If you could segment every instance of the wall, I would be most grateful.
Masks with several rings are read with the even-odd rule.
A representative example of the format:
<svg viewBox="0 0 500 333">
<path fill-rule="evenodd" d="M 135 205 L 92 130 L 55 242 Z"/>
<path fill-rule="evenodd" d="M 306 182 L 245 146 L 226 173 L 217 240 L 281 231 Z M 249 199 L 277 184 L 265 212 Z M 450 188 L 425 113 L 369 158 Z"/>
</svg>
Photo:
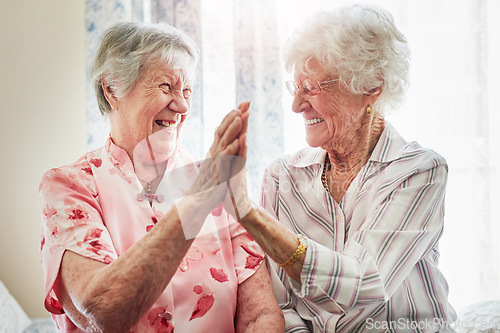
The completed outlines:
<svg viewBox="0 0 500 333">
<path fill-rule="evenodd" d="M 85 29 L 84 18 L 84 1 L 47 0 L 41 1 L 34 0 L 22 1 L 0 0 L 0 150 L 1 154 L 0 173 L 1 180 L 0 205 L 0 278 L 30 317 L 48 317 L 43 305 L 43 276 L 39 258 L 41 215 L 38 200 L 38 187 L 41 176 L 48 169 L 73 161 L 86 151 L 85 98 L 85 71 L 84 48 Z"/>
</svg>

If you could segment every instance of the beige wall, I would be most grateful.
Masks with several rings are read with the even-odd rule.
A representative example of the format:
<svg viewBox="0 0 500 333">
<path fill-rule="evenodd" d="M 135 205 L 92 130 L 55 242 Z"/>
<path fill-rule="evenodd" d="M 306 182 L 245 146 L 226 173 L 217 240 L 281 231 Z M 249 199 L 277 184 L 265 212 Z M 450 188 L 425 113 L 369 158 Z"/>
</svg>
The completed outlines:
<svg viewBox="0 0 500 333">
<path fill-rule="evenodd" d="M 85 32 L 83 0 L 32 0 L 24 1 L 0 0 L 0 152 L 1 156 L 0 171 L 1 182 L 0 195 L 0 279 L 19 302 L 30 317 L 44 317 L 49 316 L 43 307 L 43 277 L 39 259 L 41 213 L 39 207 L 37 190 L 41 176 L 48 169 L 73 161 L 86 151 L 86 129 L 84 104 L 85 100 L 85 77 L 84 44 Z"/>
</svg>

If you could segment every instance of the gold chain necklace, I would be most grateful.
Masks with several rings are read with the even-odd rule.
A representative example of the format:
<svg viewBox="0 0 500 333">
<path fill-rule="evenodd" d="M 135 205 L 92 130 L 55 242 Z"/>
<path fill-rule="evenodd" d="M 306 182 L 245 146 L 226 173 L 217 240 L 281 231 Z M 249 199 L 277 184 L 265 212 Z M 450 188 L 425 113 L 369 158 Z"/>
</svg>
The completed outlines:
<svg viewBox="0 0 500 333">
<path fill-rule="evenodd" d="M 326 154 L 322 175 L 322 183 L 329 195 L 333 197 L 332 193 L 330 191 L 327 178 L 327 172 L 329 168 L 330 164 L 330 161 L 328 157 L 328 154 Z"/>
</svg>

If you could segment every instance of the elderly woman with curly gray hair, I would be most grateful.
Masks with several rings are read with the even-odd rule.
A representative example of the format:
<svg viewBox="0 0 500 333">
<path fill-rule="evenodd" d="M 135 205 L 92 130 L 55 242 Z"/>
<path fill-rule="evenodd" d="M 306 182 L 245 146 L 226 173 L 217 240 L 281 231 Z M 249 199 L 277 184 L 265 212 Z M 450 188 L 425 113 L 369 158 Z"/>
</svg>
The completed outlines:
<svg viewBox="0 0 500 333">
<path fill-rule="evenodd" d="M 41 256 L 45 277 L 45 305 L 60 330 L 66 332 L 232 332 L 283 332 L 284 326 L 283 315 L 274 297 L 262 250 L 249 235 L 220 204 L 226 195 L 225 187 L 217 184 L 225 181 L 232 171 L 223 157 L 244 155 L 249 103 L 242 103 L 239 108 L 228 113 L 216 131 L 214 140 L 205 163 L 199 163 L 180 149 L 180 133 L 191 107 L 191 94 L 198 53 L 191 39 L 176 29 L 165 24 L 122 23 L 113 26 L 104 35 L 92 69 L 92 77 L 100 110 L 110 121 L 110 136 L 104 147 L 88 153 L 74 163 L 50 170 L 44 175 L 40 187 L 41 203 L 44 218 L 41 246 Z"/>
<path fill-rule="evenodd" d="M 294 81 L 287 82 L 287 88 L 294 97 L 292 111 L 303 117 L 308 148 L 273 162 L 265 172 L 261 196 L 261 207 L 254 205 L 240 221 L 273 261 L 269 264 L 275 295 L 284 313 L 287 332 L 408 332 L 412 331 L 433 332 L 444 329 L 455 320 L 455 312 L 448 302 L 448 285 L 438 267 L 438 244 L 443 231 L 445 192 L 448 168 L 446 162 L 440 155 L 413 142 L 406 142 L 383 116 L 400 104 L 408 83 L 410 53 L 406 39 L 396 26 L 390 13 L 375 6 L 354 5 L 318 14 L 301 25 L 289 42 L 285 51 L 285 64 L 294 74 Z"/>
</svg>

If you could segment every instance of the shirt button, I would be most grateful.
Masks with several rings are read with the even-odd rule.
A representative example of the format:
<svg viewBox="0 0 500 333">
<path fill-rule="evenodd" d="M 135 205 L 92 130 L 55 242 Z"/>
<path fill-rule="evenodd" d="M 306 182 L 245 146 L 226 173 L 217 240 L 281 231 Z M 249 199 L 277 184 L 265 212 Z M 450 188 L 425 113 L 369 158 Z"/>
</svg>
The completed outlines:
<svg viewBox="0 0 500 333">
<path fill-rule="evenodd" d="M 167 321 L 171 320 L 173 316 L 172 316 L 171 312 L 167 311 L 166 312 L 158 315 L 159 316 L 160 316 L 167 320 Z"/>
</svg>

